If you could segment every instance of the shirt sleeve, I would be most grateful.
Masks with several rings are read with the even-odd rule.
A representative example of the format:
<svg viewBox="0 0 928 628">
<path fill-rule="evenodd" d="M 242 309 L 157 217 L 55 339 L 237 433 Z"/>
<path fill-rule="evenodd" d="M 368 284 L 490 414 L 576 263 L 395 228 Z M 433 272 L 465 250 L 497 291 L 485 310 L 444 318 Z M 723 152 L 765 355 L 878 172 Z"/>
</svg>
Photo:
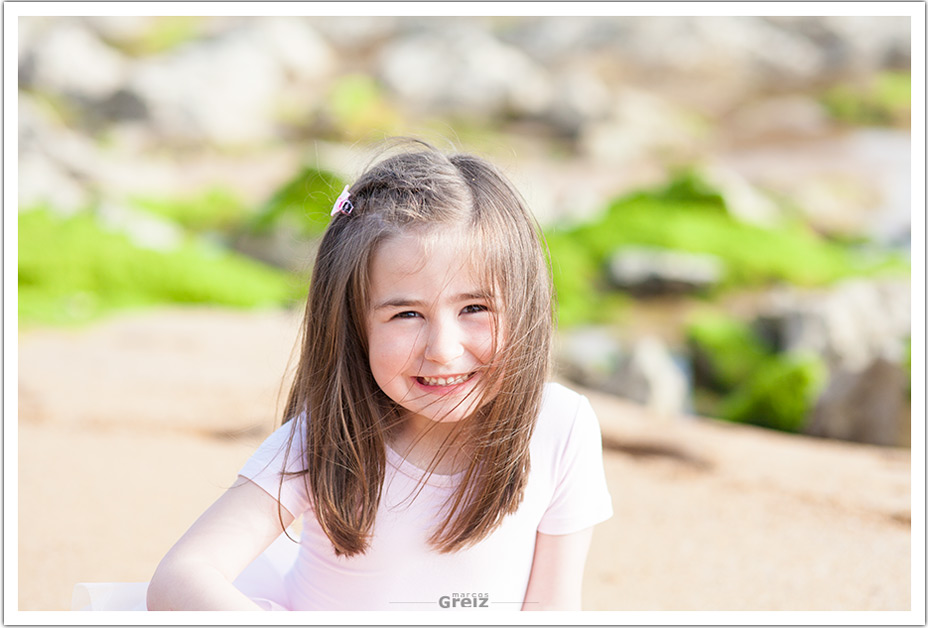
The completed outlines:
<svg viewBox="0 0 928 628">
<path fill-rule="evenodd" d="M 612 501 L 607 487 L 603 463 L 601 434 L 598 420 L 588 400 L 584 397 L 580 397 L 573 423 L 561 455 L 556 465 L 555 489 L 552 499 L 536 530 L 544 534 L 561 535 L 580 531 L 610 518 L 613 514 Z"/>
<path fill-rule="evenodd" d="M 302 418 L 296 418 L 284 424 L 272 433 L 246 462 L 238 474 L 256 484 L 273 497 L 291 514 L 298 517 L 311 508 L 310 502 L 307 492 L 304 475 L 288 475 L 287 473 L 302 471 L 305 467 L 305 425 Z M 295 429 L 299 432 L 296 438 L 291 438 Z"/>
</svg>

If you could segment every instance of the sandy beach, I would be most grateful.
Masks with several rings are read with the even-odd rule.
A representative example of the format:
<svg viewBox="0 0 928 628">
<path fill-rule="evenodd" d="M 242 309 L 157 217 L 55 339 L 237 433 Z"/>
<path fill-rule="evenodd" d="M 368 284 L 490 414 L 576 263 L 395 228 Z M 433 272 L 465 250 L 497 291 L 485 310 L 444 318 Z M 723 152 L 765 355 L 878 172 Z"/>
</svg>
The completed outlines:
<svg viewBox="0 0 928 628">
<path fill-rule="evenodd" d="M 147 581 L 166 550 L 235 477 L 237 469 L 275 425 L 282 396 L 281 384 L 297 334 L 298 316 L 290 312 L 237 312 L 204 308 L 172 308 L 120 315 L 78 330 L 32 329 L 19 334 L 18 501 L 18 606 L 20 610 L 68 610 L 73 586 L 79 582 Z M 600 393 L 587 391 L 603 427 L 606 470 L 617 516 L 597 528 L 585 575 L 584 607 L 591 610 L 909 610 L 911 606 L 911 456 L 909 450 L 818 440 L 690 417 L 661 418 L 648 415 L 640 406 Z"/>
</svg>

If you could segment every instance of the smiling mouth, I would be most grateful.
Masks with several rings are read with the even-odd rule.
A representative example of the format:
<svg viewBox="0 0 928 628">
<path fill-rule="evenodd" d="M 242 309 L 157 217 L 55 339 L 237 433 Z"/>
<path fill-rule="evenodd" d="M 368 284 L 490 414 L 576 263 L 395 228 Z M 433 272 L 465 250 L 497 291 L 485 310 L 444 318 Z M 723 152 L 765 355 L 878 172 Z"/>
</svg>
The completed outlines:
<svg viewBox="0 0 928 628">
<path fill-rule="evenodd" d="M 457 385 L 465 382 L 475 375 L 475 371 L 471 373 L 450 377 L 427 377 L 419 376 L 415 378 L 419 383 L 428 386 L 448 386 Z"/>
</svg>

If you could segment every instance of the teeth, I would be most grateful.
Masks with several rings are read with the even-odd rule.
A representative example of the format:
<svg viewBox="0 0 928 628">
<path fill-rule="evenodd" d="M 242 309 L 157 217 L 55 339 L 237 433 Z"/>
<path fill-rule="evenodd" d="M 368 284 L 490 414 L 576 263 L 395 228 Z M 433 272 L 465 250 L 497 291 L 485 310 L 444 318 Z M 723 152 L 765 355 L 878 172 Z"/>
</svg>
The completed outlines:
<svg viewBox="0 0 928 628">
<path fill-rule="evenodd" d="M 454 385 L 462 383 L 470 378 L 470 373 L 453 378 L 444 378 L 440 377 L 436 378 L 430 377 L 421 377 L 422 381 L 428 385 L 435 386 L 439 386 Z"/>
</svg>

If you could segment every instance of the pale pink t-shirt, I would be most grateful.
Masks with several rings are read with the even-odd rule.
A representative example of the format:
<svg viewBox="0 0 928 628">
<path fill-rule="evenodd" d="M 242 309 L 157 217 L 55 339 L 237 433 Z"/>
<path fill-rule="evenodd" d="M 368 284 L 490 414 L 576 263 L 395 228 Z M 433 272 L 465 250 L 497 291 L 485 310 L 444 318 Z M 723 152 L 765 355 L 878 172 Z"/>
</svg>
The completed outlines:
<svg viewBox="0 0 928 628">
<path fill-rule="evenodd" d="M 531 471 L 523 502 L 493 533 L 473 547 L 445 555 L 432 550 L 427 542 L 437 520 L 439 510 L 460 476 L 432 475 L 423 487 L 418 484 L 423 472 L 388 447 L 384 486 L 371 546 L 365 554 L 348 558 L 336 556 L 313 514 L 302 476 L 291 476 L 280 486 L 283 452 L 292 427 L 289 422 L 274 432 L 241 469 L 240 475 L 256 483 L 276 499 L 281 488 L 280 502 L 291 514 L 304 517 L 298 557 L 284 579 L 290 610 L 441 610 L 458 598 L 477 598 L 476 605 L 497 610 L 520 610 L 525 593 L 532 564 L 536 532 L 557 535 L 580 531 L 611 517 L 612 506 L 604 475 L 599 424 L 586 398 L 560 385 L 548 383 L 530 447 Z M 301 449 L 292 447 L 287 470 L 302 470 Z"/>
</svg>

